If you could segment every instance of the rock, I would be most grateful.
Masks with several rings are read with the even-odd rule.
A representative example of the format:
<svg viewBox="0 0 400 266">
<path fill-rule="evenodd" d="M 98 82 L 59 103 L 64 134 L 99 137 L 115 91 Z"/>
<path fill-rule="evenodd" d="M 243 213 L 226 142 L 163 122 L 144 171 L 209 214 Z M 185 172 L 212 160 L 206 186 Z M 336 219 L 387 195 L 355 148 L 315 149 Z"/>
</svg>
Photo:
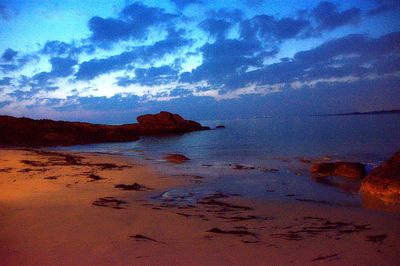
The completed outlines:
<svg viewBox="0 0 400 266">
<path fill-rule="evenodd" d="M 333 163 L 315 163 L 311 165 L 310 171 L 313 175 L 318 176 L 338 176 L 345 177 L 353 179 L 359 179 L 364 178 L 366 174 L 365 165 L 360 163 L 348 162 L 335 162 Z"/>
<path fill-rule="evenodd" d="M 371 171 L 369 175 L 363 180 L 360 190 L 361 192 L 369 194 L 382 200 L 386 202 L 393 202 L 400 203 L 400 149 L 387 161 L 382 164 Z"/>
<path fill-rule="evenodd" d="M 93 143 L 112 142 L 134 141 L 139 139 L 135 125 L 123 125 L 119 126 L 99 125 L 87 123 L 76 122 L 56 121 L 44 119 L 45 120 L 35 120 L 27 118 L 17 118 L 9 116 L 0 116 L 0 145 L 33 147 L 46 146 L 62 146 Z"/>
<path fill-rule="evenodd" d="M 151 190 L 145 186 L 137 183 L 132 183 L 134 184 L 118 184 L 113 187 L 118 188 L 122 190 L 128 190 L 126 191 L 132 190 L 136 191 Z"/>
<path fill-rule="evenodd" d="M 141 134 L 151 135 L 184 133 L 189 132 L 203 130 L 207 130 L 211 128 L 207 127 L 204 127 L 200 124 L 194 121 L 188 120 L 183 119 L 180 115 L 163 111 L 153 115 L 151 114 L 140 116 L 137 119 L 139 123 L 139 130 Z"/>
<path fill-rule="evenodd" d="M 223 129 L 226 127 L 223 125 L 218 125 L 214 128 L 219 129 Z"/>
<path fill-rule="evenodd" d="M 180 154 L 169 154 L 163 158 L 168 161 L 168 162 L 180 164 L 181 163 L 183 163 L 191 159 L 189 159 L 189 158 L 184 155 Z"/>
<path fill-rule="evenodd" d="M 185 121 L 181 116 L 177 114 L 173 114 L 168 112 L 163 111 L 158 114 L 150 114 L 144 115 L 137 117 L 137 121 L 138 121 L 140 125 L 165 126 L 175 126 L 184 123 Z"/>
<path fill-rule="evenodd" d="M 138 117 L 139 124 L 111 125 L 104 125 L 76 122 L 56 121 L 44 119 L 42 120 L 37 120 L 26 118 L 19 118 L 8 116 L 0 116 L 0 145 L 33 147 L 56 146 L 66 146 L 71 145 L 95 143 L 136 141 L 142 135 L 180 134 L 193 131 L 210 129 L 194 121 L 185 120 L 179 115 L 166 112 L 162 112 L 154 115 L 146 115 Z"/>
<path fill-rule="evenodd" d="M 233 169 L 238 170 L 252 170 L 257 169 L 253 166 L 245 165 L 238 164 L 234 164 L 233 167 Z"/>
</svg>

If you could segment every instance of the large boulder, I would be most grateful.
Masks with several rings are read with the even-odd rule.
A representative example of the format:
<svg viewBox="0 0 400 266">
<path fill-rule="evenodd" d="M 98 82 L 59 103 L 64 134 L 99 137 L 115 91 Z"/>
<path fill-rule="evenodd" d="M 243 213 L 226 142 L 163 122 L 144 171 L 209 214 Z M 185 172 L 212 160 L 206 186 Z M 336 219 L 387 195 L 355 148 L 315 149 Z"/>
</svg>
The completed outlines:
<svg viewBox="0 0 400 266">
<path fill-rule="evenodd" d="M 185 121 L 180 115 L 176 114 L 168 113 L 170 112 L 161 111 L 160 113 L 156 114 L 148 114 L 137 117 L 137 121 L 138 121 L 140 125 L 155 126 L 176 126 L 186 122 Z"/>
<path fill-rule="evenodd" d="M 369 175 L 364 179 L 361 186 L 360 191 L 376 197 L 386 202 L 393 202 L 400 203 L 400 149 L 387 161 L 381 165 L 371 171 Z"/>
<path fill-rule="evenodd" d="M 157 114 L 151 114 L 143 115 L 136 118 L 139 123 L 138 129 L 139 127 L 140 134 L 155 134 L 153 135 L 161 134 L 182 133 L 194 131 L 205 130 L 209 129 L 208 127 L 204 127 L 200 124 L 194 121 L 188 120 L 183 119 L 180 115 L 163 111 Z"/>
<path fill-rule="evenodd" d="M 365 165 L 360 163 L 348 162 L 334 162 L 332 163 L 316 163 L 312 164 L 310 169 L 311 173 L 315 176 L 321 177 L 328 176 L 336 176 L 345 177 L 353 179 L 360 179 L 365 177 L 366 175 Z"/>
</svg>

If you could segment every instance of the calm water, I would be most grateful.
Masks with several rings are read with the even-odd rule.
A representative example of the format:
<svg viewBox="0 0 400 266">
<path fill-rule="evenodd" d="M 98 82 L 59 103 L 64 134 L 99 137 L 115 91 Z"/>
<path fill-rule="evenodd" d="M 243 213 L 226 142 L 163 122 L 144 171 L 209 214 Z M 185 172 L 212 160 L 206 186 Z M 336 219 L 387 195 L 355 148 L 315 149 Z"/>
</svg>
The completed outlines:
<svg viewBox="0 0 400 266">
<path fill-rule="evenodd" d="M 61 149 L 77 151 L 117 153 L 147 160 L 163 172 L 170 174 L 192 174 L 204 177 L 199 183 L 173 189 L 164 195 L 169 196 L 177 195 L 187 196 L 187 200 L 191 201 L 217 191 L 237 193 L 247 197 L 283 201 L 312 200 L 335 205 L 361 206 L 361 200 L 357 191 L 359 183 L 338 179 L 331 180 L 335 185 L 317 182 L 310 178 L 308 170 L 310 165 L 301 159 L 316 160 L 346 160 L 366 163 L 369 170 L 400 148 L 400 114 L 387 115 L 312 117 L 293 117 L 222 121 L 202 121 L 202 124 L 212 127 L 221 124 L 226 125 L 225 129 L 189 133 L 184 135 L 165 137 L 147 137 L 135 142 L 75 146 Z M 192 160 L 181 165 L 172 165 L 161 159 L 168 153 L 183 153 Z M 256 167 L 250 170 L 233 170 L 234 164 Z M 278 168 L 279 172 L 264 172 L 265 168 Z"/>
</svg>

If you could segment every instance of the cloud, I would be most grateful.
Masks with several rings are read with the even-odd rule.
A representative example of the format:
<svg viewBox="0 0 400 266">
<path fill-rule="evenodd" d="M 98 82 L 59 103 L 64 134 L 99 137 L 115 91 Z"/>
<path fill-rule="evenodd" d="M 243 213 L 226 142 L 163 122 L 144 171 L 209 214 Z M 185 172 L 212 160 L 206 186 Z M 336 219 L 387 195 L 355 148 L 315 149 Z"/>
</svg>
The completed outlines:
<svg viewBox="0 0 400 266">
<path fill-rule="evenodd" d="M 377 38 L 373 38 L 359 34 L 351 34 L 344 37 L 332 40 L 312 49 L 296 53 L 293 58 L 267 65 L 262 65 L 262 60 L 256 60 L 260 57 L 251 54 L 259 51 L 259 47 L 247 46 L 236 40 L 221 40 L 202 48 L 204 59 L 202 64 L 190 73 L 182 73 L 181 82 L 191 82 L 205 80 L 209 84 L 199 93 L 194 93 L 200 96 L 208 96 L 218 99 L 228 99 L 250 94 L 257 94 L 264 95 L 274 92 L 318 86 L 318 84 L 336 84 L 351 83 L 363 80 L 373 80 L 384 77 L 399 76 L 400 72 L 400 32 L 394 32 Z M 256 70 L 245 70 L 251 65 L 258 66 Z M 228 54 L 224 51 L 233 51 Z"/>
<path fill-rule="evenodd" d="M 154 60 L 160 59 L 167 54 L 172 54 L 182 47 L 191 43 L 190 40 L 186 39 L 181 35 L 182 33 L 171 29 L 165 39 L 157 42 L 152 45 L 134 47 L 132 50 L 124 52 L 120 54 L 103 59 L 91 59 L 80 64 L 79 69 L 76 75 L 76 80 L 90 80 L 102 74 L 110 72 L 125 69 L 129 64 L 145 62 L 149 63 Z"/>
<path fill-rule="evenodd" d="M 38 59 L 38 56 L 35 54 L 23 54 L 10 48 L 7 48 L 3 53 L 0 59 L 0 72 L 6 73 L 15 71 L 19 70 L 28 63 Z"/>
<path fill-rule="evenodd" d="M 248 68 L 252 66 L 261 66 L 264 58 L 267 54 L 262 49 L 260 42 L 254 40 L 220 39 L 211 44 L 207 43 L 200 48 L 203 58 L 202 64 L 190 72 L 183 73 L 180 79 L 184 82 L 197 82 L 202 80 L 206 80 L 210 81 L 216 85 L 221 84 L 232 75 L 247 71 Z"/>
<path fill-rule="evenodd" d="M 280 19 L 276 19 L 275 17 L 267 15 L 259 15 L 247 20 L 243 21 L 241 25 L 241 37 L 244 39 L 255 38 L 259 38 L 264 41 L 269 41 L 280 42 L 284 40 L 293 38 L 298 37 L 310 26 L 310 22 L 304 19 L 300 18 L 291 18 L 287 17 Z"/>
<path fill-rule="evenodd" d="M 242 21 L 244 16 L 243 12 L 237 9 L 219 9 L 217 10 L 212 10 L 207 13 L 207 18 L 198 24 L 199 29 L 200 28 L 214 38 L 225 38 L 229 31 L 233 27 Z"/>
<path fill-rule="evenodd" d="M 0 86 L 6 86 L 11 84 L 12 78 L 8 77 L 3 77 L 5 78 L 0 79 Z"/>
<path fill-rule="evenodd" d="M 242 10 L 236 9 L 232 9 L 222 8 L 224 9 L 212 10 L 208 12 L 208 17 L 211 18 L 223 19 L 228 21 L 232 23 L 239 22 L 244 19 L 244 14 Z"/>
<path fill-rule="evenodd" d="M 74 71 L 73 67 L 77 64 L 77 60 L 70 58 L 53 57 L 53 58 L 49 59 L 52 66 L 52 71 L 51 69 L 50 75 L 54 77 L 66 77 L 72 74 Z"/>
<path fill-rule="evenodd" d="M 170 66 L 166 65 L 161 67 L 139 68 L 135 68 L 135 77 L 133 78 L 123 77 L 119 79 L 118 84 L 119 86 L 123 86 L 125 87 L 131 84 L 137 84 L 151 86 L 156 85 L 165 84 L 178 79 L 178 71 Z"/>
<path fill-rule="evenodd" d="M 345 10 L 340 12 L 338 9 L 338 5 L 327 1 L 322 1 L 311 12 L 312 16 L 317 23 L 317 30 L 321 31 L 332 30 L 338 27 L 347 25 L 356 24 L 361 21 L 361 10 L 358 8 L 353 8 Z"/>
<path fill-rule="evenodd" d="M 108 44 L 122 40 L 140 40 L 146 37 L 151 27 L 165 24 L 177 16 L 175 15 L 166 13 L 164 9 L 153 7 L 149 7 L 142 4 L 142 3 L 137 2 L 126 7 L 122 10 L 117 18 L 104 18 L 96 16 L 91 18 L 88 23 L 88 27 L 92 33 L 90 39 L 96 43 L 104 44 Z"/>
<path fill-rule="evenodd" d="M 299 52 L 294 56 L 295 60 L 310 63 L 319 63 L 331 59 L 340 55 L 356 55 L 361 56 L 366 59 L 380 58 L 391 53 L 400 53 L 400 47 L 398 44 L 400 41 L 400 32 L 394 32 L 382 36 L 378 38 L 371 38 L 365 35 L 359 34 L 351 34 L 341 38 L 327 42 L 311 50 Z"/>
<path fill-rule="evenodd" d="M 146 108 L 156 111 L 161 108 L 171 108 L 189 113 L 210 106 L 209 114 L 215 111 L 224 112 L 222 108 L 247 110 L 250 101 L 253 105 L 266 103 L 280 111 L 284 110 L 269 98 L 281 103 L 286 98 L 288 102 L 312 109 L 320 104 L 312 96 L 324 97 L 325 101 L 333 105 L 337 101 L 329 98 L 353 85 L 360 90 L 376 86 L 371 92 L 379 93 L 380 86 L 390 86 L 399 82 L 400 70 L 400 33 L 396 32 L 373 38 L 365 34 L 352 34 L 345 36 L 350 30 L 354 32 L 366 32 L 363 22 L 357 30 L 352 28 L 338 30 L 330 34 L 328 32 L 344 26 L 357 24 L 361 18 L 361 10 L 357 8 L 342 9 L 336 2 L 319 2 L 312 8 L 286 17 L 263 14 L 263 1 L 249 0 L 239 4 L 243 10 L 225 8 L 214 10 L 214 4 L 204 7 L 196 6 L 173 14 L 160 7 L 151 7 L 138 2 L 128 6 L 112 17 L 92 17 L 88 24 L 90 32 L 88 38 L 67 42 L 57 40 L 47 41 L 36 53 L 28 54 L 8 48 L 0 54 L 0 95 L 10 110 L 18 105 L 52 108 L 56 112 L 90 111 L 99 118 L 109 110 L 118 114 L 132 115 L 129 109 L 142 110 Z M 379 14 L 395 7 L 398 1 L 386 0 L 373 0 L 376 4 L 374 8 L 366 11 L 370 15 Z M 178 9 L 204 2 L 171 0 Z M 279 60 L 277 56 L 281 46 L 287 48 L 292 57 Z M 323 35 L 328 38 L 339 37 L 307 50 L 298 50 L 324 40 Z M 246 4 L 254 11 L 254 4 L 259 7 L 255 16 L 250 16 Z M 43 61 L 49 59 L 51 70 L 41 69 Z M 190 16 L 195 8 L 200 8 L 201 15 Z M 301 110 L 288 104 L 286 110 Z M 255 107 L 251 110 L 264 111 L 268 109 Z M 40 57 L 37 64 L 27 64 Z M 175 7 L 167 4 L 165 9 L 170 10 Z M 359 96 L 357 90 L 351 89 L 352 93 Z"/>
<path fill-rule="evenodd" d="M 47 41 L 41 50 L 41 53 L 53 56 L 74 56 L 80 54 L 84 52 L 90 54 L 92 54 L 95 50 L 95 46 L 91 45 L 92 44 L 82 45 L 77 45 L 74 43 L 68 43 L 56 40 L 52 41 Z"/>
<path fill-rule="evenodd" d="M 183 9 L 190 5 L 197 4 L 201 4 L 205 2 L 202 0 L 169 0 L 173 3 L 180 9 Z"/>
<path fill-rule="evenodd" d="M 225 37 L 232 25 L 233 24 L 223 19 L 219 19 L 209 18 L 200 23 L 199 26 L 201 28 L 205 31 L 211 36 L 218 39 L 222 38 L 226 38 Z"/>
<path fill-rule="evenodd" d="M 7 49 L 3 52 L 3 53 L 1 57 L 1 59 L 7 62 L 13 61 L 17 55 L 18 53 L 19 52 L 12 50 L 14 49 L 9 48 Z"/>
<path fill-rule="evenodd" d="M 44 71 L 36 74 L 30 78 L 24 78 L 20 81 L 20 85 L 24 87 L 31 87 L 33 92 L 41 90 L 51 91 L 59 89 L 53 83 L 54 79 L 68 77 L 74 73 L 74 67 L 77 63 L 77 60 L 70 58 L 53 57 L 49 60 L 52 67 L 51 72 L 46 72 Z"/>
<path fill-rule="evenodd" d="M 396 0 L 374 0 L 376 7 L 373 8 L 368 11 L 368 15 L 370 15 L 372 16 L 381 14 L 387 12 L 400 9 L 400 1 Z"/>
<path fill-rule="evenodd" d="M 4 1 L 0 1 L 0 19 L 2 19 L 8 21 L 10 20 L 17 15 L 17 10 L 9 6 L 4 3 L 1 3 Z"/>
<path fill-rule="evenodd" d="M 400 48 L 398 44 L 400 41 L 400 32 L 395 32 L 377 38 L 373 38 L 363 35 L 352 34 L 344 37 L 329 41 L 315 48 L 309 50 L 296 53 L 293 59 L 271 64 L 257 70 L 251 71 L 237 75 L 233 75 L 225 84 L 225 88 L 230 90 L 246 86 L 247 84 L 254 83 L 260 86 L 267 85 L 285 83 L 289 89 L 292 83 L 305 85 L 306 84 L 315 84 L 321 82 L 335 82 L 350 81 L 362 79 L 374 79 L 390 74 L 395 75 L 400 72 Z"/>
</svg>

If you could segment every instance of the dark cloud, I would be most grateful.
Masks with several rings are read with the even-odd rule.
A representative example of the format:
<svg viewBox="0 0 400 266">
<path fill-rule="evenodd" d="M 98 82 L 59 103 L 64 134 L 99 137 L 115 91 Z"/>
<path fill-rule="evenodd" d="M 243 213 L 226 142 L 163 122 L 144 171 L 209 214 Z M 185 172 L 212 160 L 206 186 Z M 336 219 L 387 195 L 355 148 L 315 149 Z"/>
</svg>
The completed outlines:
<svg viewBox="0 0 400 266">
<path fill-rule="evenodd" d="M 180 96 L 178 97 L 183 97 L 190 96 L 192 92 L 193 91 L 180 87 L 176 87 L 178 88 L 175 88 L 170 91 L 169 92 L 169 96 L 173 97 Z"/>
<path fill-rule="evenodd" d="M 236 23 L 241 21 L 244 17 L 244 15 L 242 11 L 238 9 L 230 9 L 222 8 L 224 9 L 212 10 L 208 12 L 208 17 L 211 18 L 219 19 L 223 19 L 231 23 Z"/>
<path fill-rule="evenodd" d="M 174 4 L 180 9 L 182 9 L 190 5 L 195 4 L 200 4 L 204 3 L 204 0 L 169 0 Z"/>
<path fill-rule="evenodd" d="M 339 7 L 335 4 L 327 1 L 324 1 L 319 3 L 317 7 L 314 8 L 311 13 L 313 17 L 317 23 L 317 30 L 323 31 L 328 30 L 332 30 L 338 27 L 346 25 L 358 23 L 361 19 L 361 10 L 357 8 L 353 8 L 342 11 L 339 11 Z"/>
<path fill-rule="evenodd" d="M 241 37 L 244 39 L 255 38 L 259 38 L 264 41 L 269 41 L 280 42 L 287 39 L 294 38 L 299 36 L 310 26 L 310 22 L 304 19 L 291 18 L 285 17 L 287 18 L 277 19 L 272 16 L 264 15 L 260 15 L 252 18 L 253 19 L 246 20 L 241 23 Z"/>
<path fill-rule="evenodd" d="M 307 63 L 317 63 L 329 60 L 340 55 L 356 55 L 361 56 L 366 59 L 370 59 L 381 58 L 382 56 L 394 53 L 398 54 L 400 51 L 400 47 L 398 44 L 400 41 L 400 32 L 393 32 L 377 38 L 372 38 L 359 34 L 352 34 L 323 44 L 312 50 L 299 52 L 294 56 L 295 60 Z"/>
<path fill-rule="evenodd" d="M 11 19 L 17 15 L 17 10 L 11 7 L 2 1 L 0 1 L 0 19 L 6 20 L 7 21 Z"/>
<path fill-rule="evenodd" d="M 207 43 L 200 50 L 203 56 L 203 63 L 190 73 L 187 72 L 182 75 L 182 81 L 187 82 L 195 82 L 203 80 L 208 80 L 214 83 L 221 84 L 232 75 L 233 75 L 247 71 L 248 67 L 253 66 L 261 66 L 264 58 L 267 54 L 262 51 L 260 42 L 251 39 L 247 40 L 221 39 L 211 44 Z"/>
<path fill-rule="evenodd" d="M 0 79 L 0 86 L 6 86 L 11 84 L 12 78 L 8 77 L 3 77 L 5 78 Z"/>
<path fill-rule="evenodd" d="M 8 19 L 7 12 L 7 7 L 4 5 L 0 3 L 0 16 L 1 18 L 6 20 Z"/>
<path fill-rule="evenodd" d="M 225 38 L 226 35 L 233 24 L 223 19 L 218 19 L 210 18 L 201 22 L 199 25 L 200 28 L 209 33 L 209 35 L 215 38 Z"/>
<path fill-rule="evenodd" d="M 12 50 L 14 49 L 9 48 L 7 49 L 3 52 L 3 53 L 1 57 L 1 59 L 7 62 L 13 61 L 16 57 L 18 53 L 19 52 Z"/>
<path fill-rule="evenodd" d="M 94 59 L 81 63 L 78 71 L 75 76 L 79 80 L 89 80 L 94 78 L 99 75 L 110 72 L 124 69 L 129 65 L 133 63 L 140 63 L 144 62 L 148 63 L 154 60 L 159 59 L 168 54 L 174 53 L 180 48 L 189 44 L 190 44 L 190 41 L 181 36 L 182 32 L 178 32 L 174 30 L 170 30 L 166 39 L 157 42 L 152 45 L 135 47 L 130 51 L 124 52 L 120 54 L 103 59 Z"/>
<path fill-rule="evenodd" d="M 90 44 L 86 45 L 77 45 L 73 43 L 66 43 L 61 41 L 55 40 L 53 41 L 47 41 L 43 47 L 41 51 L 41 53 L 46 54 L 53 56 L 74 56 L 80 54 L 84 52 L 90 54 L 94 52 L 95 51 L 95 47 L 94 46 Z"/>
<path fill-rule="evenodd" d="M 7 48 L 3 53 L 1 57 L 0 64 L 0 72 L 6 73 L 19 70 L 20 69 L 28 63 L 39 59 L 38 55 L 34 54 L 22 54 L 10 48 Z"/>
<path fill-rule="evenodd" d="M 373 8 L 368 11 L 368 15 L 372 15 L 372 16 L 381 14 L 382 13 L 400 9 L 400 1 L 396 0 L 374 0 L 376 7 Z"/>
<path fill-rule="evenodd" d="M 57 78 L 67 77 L 73 74 L 74 70 L 74 66 L 77 64 L 77 60 L 70 58 L 55 57 L 50 59 L 50 61 L 52 68 L 50 72 L 41 72 L 35 75 L 30 78 L 24 78 L 20 81 L 20 85 L 30 87 L 35 91 L 40 90 L 47 90 L 49 91 L 58 89 L 59 88 L 53 85 L 53 80 Z"/>
<path fill-rule="evenodd" d="M 75 59 L 69 58 L 68 58 L 55 57 L 50 59 L 50 62 L 52 66 L 52 69 L 50 73 L 52 77 L 66 77 L 72 74 L 74 71 L 73 67 L 78 63 Z"/>
<path fill-rule="evenodd" d="M 176 16 L 172 14 L 166 13 L 164 9 L 146 6 L 141 3 L 137 2 L 126 7 L 122 10 L 117 18 L 102 18 L 97 16 L 90 19 L 88 25 L 92 34 L 90 38 L 95 42 L 99 43 L 108 44 L 122 40 L 130 40 L 128 39 L 136 40 L 144 39 L 147 35 L 150 27 L 167 23 Z"/>
<path fill-rule="evenodd" d="M 125 66 L 135 61 L 136 57 L 136 51 L 131 51 L 129 52 L 124 52 L 118 55 L 109 57 L 104 59 L 93 59 L 84 62 L 79 65 L 79 69 L 76 74 L 76 80 L 90 80 L 102 74 L 123 69 L 125 68 Z"/>
<path fill-rule="evenodd" d="M 0 108 L 2 108 L 10 104 L 12 102 L 10 101 L 4 101 L 0 100 Z"/>
<path fill-rule="evenodd" d="M 257 70 L 244 73 L 240 75 L 233 75 L 225 84 L 226 89 L 238 88 L 250 83 L 254 83 L 260 85 L 269 85 L 281 83 L 286 84 L 293 82 L 304 82 L 313 81 L 321 79 L 336 79 L 348 77 L 359 78 L 365 78 L 372 75 L 380 76 L 397 72 L 400 65 L 400 48 L 398 44 L 400 41 L 400 32 L 395 32 L 376 38 L 371 38 L 364 35 L 350 35 L 334 40 L 325 43 L 313 49 L 296 53 L 292 60 L 285 60 L 278 63 L 268 65 Z"/>
<path fill-rule="evenodd" d="M 147 85 L 151 86 L 154 85 L 165 84 L 178 79 L 178 71 L 172 67 L 167 65 L 159 67 L 141 68 L 135 68 L 135 77 L 131 78 L 123 77 L 119 79 L 118 84 L 120 86 L 127 86 L 131 84 L 136 84 Z"/>
</svg>

